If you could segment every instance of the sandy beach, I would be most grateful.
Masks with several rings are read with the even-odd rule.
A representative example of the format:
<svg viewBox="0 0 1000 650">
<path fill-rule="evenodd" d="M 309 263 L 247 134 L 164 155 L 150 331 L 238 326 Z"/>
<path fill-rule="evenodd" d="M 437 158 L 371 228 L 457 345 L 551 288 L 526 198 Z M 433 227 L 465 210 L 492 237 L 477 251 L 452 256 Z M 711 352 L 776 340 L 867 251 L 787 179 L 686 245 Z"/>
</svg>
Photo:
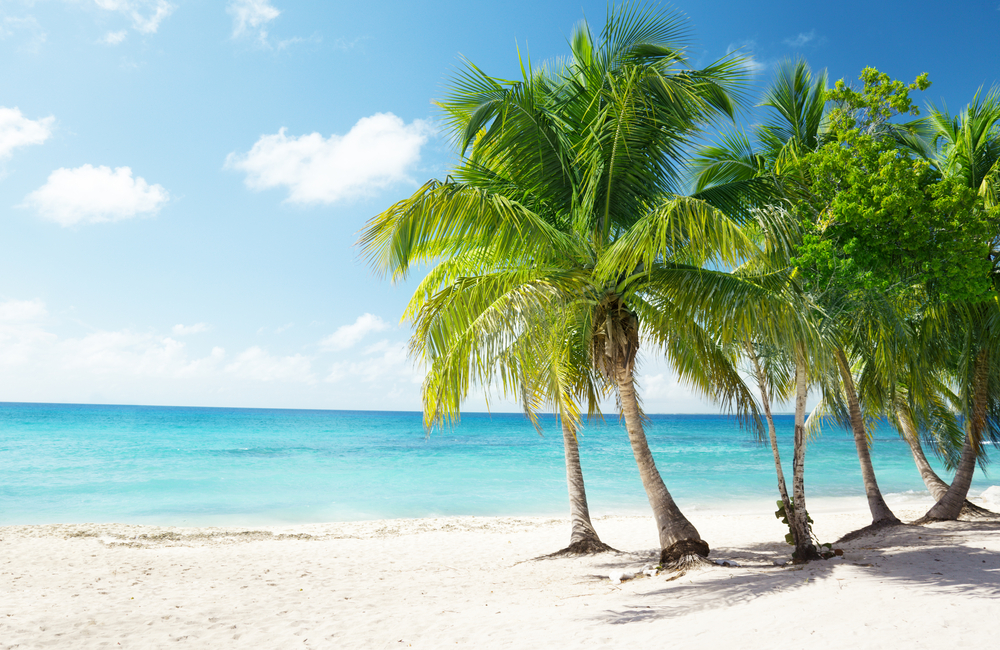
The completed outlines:
<svg viewBox="0 0 1000 650">
<path fill-rule="evenodd" d="M 0 648 L 164 648 L 377 648 L 508 647 L 512 648 L 763 647 L 861 648 L 959 645 L 988 648 L 996 641 L 991 621 L 1000 605 L 1000 522 L 955 522 L 898 528 L 843 544 L 844 557 L 802 566 L 775 566 L 790 556 L 781 525 L 769 514 L 699 515 L 695 523 L 713 548 L 711 559 L 738 564 L 647 576 L 640 569 L 657 561 L 652 517 L 604 517 L 594 520 L 603 540 L 624 552 L 587 557 L 535 559 L 562 548 L 568 540 L 568 522 L 559 519 L 474 517 L 377 521 L 260 528 L 167 528 L 110 524 L 0 527 Z M 819 513 L 815 532 L 822 541 L 832 541 L 870 521 L 864 511 Z M 617 585 L 608 576 L 621 570 L 640 574 Z M 923 513 L 915 510 L 897 513 L 909 521 Z"/>
</svg>

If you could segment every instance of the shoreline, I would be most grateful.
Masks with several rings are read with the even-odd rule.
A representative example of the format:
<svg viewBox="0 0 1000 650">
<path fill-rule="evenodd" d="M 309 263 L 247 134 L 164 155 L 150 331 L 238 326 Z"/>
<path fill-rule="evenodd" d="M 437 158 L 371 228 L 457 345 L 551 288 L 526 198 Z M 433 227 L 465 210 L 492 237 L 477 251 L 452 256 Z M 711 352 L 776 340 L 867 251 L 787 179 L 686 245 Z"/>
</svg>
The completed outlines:
<svg viewBox="0 0 1000 650">
<path fill-rule="evenodd" d="M 784 526 L 770 513 L 698 513 L 691 518 L 713 549 L 709 559 L 733 562 L 737 567 L 716 566 L 613 583 L 608 577 L 616 571 L 637 572 L 658 559 L 655 524 L 650 516 L 606 516 L 593 518 L 602 540 L 623 552 L 581 557 L 542 558 L 568 545 L 570 525 L 565 517 L 449 517 L 274 526 L 185 528 L 120 524 L 58 524 L 0 527 L 0 647 L 177 647 L 249 648 L 298 646 L 311 648 L 458 647 L 653 647 L 669 637 L 672 647 L 760 647 L 778 644 L 827 648 L 973 643 L 987 648 L 993 635 L 986 622 L 1000 599 L 1000 522 L 950 522 L 890 529 L 844 544 L 844 557 L 802 566 L 774 566 L 790 557 L 791 547 L 783 543 Z M 815 516 L 817 538 L 830 542 L 871 522 L 866 509 Z M 922 509 L 901 509 L 896 513 L 908 522 L 924 513 Z M 791 625 L 795 612 L 811 613 Z"/>
<path fill-rule="evenodd" d="M 56 521 L 26 522 L 20 521 L 6 522 L 0 519 L 0 529 L 25 526 L 94 525 L 148 526 L 162 528 L 290 528 L 341 523 L 347 524 L 377 521 L 407 521 L 455 518 L 514 518 L 559 519 L 565 517 L 565 507 L 561 505 L 559 509 L 548 512 L 506 513 L 489 514 L 431 513 L 411 516 L 363 517 L 343 519 L 296 519 L 265 514 L 181 515 L 137 517 L 129 520 L 67 519 Z M 680 509 L 692 520 L 702 516 L 727 515 L 764 515 L 775 512 L 777 497 L 776 493 L 774 498 L 760 497 L 694 500 L 676 497 Z M 845 496 L 810 496 L 807 502 L 810 514 L 832 514 L 866 510 L 867 502 L 864 494 Z M 926 490 L 884 494 L 885 500 L 893 510 L 922 510 L 921 516 L 935 503 Z M 591 504 L 591 515 L 595 518 L 623 516 L 628 517 L 642 517 L 650 515 L 648 504 L 608 510 Z M 983 488 L 970 490 L 969 500 L 984 507 L 1000 512 L 1000 501 L 984 499 L 981 495 L 987 489 L 997 490 L 992 484 Z"/>
</svg>

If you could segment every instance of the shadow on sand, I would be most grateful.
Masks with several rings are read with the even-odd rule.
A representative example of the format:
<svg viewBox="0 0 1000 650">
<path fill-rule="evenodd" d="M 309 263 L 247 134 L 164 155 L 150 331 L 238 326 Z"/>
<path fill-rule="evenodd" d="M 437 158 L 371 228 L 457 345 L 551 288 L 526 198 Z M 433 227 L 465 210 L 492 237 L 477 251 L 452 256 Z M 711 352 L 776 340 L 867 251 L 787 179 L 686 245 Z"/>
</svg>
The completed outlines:
<svg viewBox="0 0 1000 650">
<path fill-rule="evenodd" d="M 1000 596 L 1000 552 L 995 543 L 992 550 L 972 546 L 971 538 L 986 535 L 1000 539 L 1000 522 L 974 522 L 958 521 L 937 523 L 925 526 L 905 525 L 883 529 L 843 544 L 846 556 L 827 561 L 816 561 L 805 565 L 767 566 L 762 563 L 773 557 L 781 545 L 767 544 L 736 548 L 720 548 L 713 551 L 713 556 L 737 558 L 742 566 L 736 569 L 716 567 L 706 569 L 710 575 L 692 575 L 692 580 L 675 581 L 648 589 L 635 596 L 636 603 L 619 610 L 605 612 L 604 619 L 612 625 L 674 618 L 700 611 L 719 610 L 769 595 L 800 590 L 812 582 L 831 578 L 856 580 L 868 578 L 885 583 L 891 581 L 949 594 L 962 594 L 993 598 Z"/>
</svg>

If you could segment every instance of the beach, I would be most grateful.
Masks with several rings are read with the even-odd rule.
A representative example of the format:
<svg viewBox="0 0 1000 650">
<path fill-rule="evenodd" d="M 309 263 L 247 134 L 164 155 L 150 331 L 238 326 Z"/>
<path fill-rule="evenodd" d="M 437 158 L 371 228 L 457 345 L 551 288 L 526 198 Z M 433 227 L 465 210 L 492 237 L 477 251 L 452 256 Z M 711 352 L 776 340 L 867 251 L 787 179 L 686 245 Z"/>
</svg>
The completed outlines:
<svg viewBox="0 0 1000 650">
<path fill-rule="evenodd" d="M 641 569 L 657 564 L 656 531 L 651 516 L 601 516 L 593 522 L 604 541 L 622 552 L 592 556 L 543 558 L 568 544 L 569 521 L 558 518 L 480 517 L 421 518 L 254 528 L 186 528 L 107 524 L 8 526 L 0 529 L 0 648 L 151 648 L 403 648 L 468 647 L 472 648 L 799 647 L 825 648 L 926 647 L 956 644 L 988 648 L 996 639 L 990 622 L 1000 602 L 1000 521 L 960 521 L 894 528 L 842 544 L 843 557 L 796 566 L 788 562 L 791 548 L 783 542 L 784 526 L 769 512 L 700 514 L 692 519 L 712 548 L 711 560 L 730 563 L 646 576 Z M 813 511 L 817 538 L 830 542 L 871 522 L 861 499 L 856 510 Z M 896 513 L 908 522 L 924 514 L 916 508 Z M 638 576 L 617 584 L 608 576 L 624 571 Z"/>
</svg>

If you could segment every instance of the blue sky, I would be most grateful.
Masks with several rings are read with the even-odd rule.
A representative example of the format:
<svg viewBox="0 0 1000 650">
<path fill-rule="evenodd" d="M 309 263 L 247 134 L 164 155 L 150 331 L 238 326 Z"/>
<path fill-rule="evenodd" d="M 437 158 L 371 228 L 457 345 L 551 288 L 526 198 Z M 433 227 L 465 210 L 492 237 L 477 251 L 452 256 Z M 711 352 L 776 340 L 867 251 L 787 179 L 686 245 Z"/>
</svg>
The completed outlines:
<svg viewBox="0 0 1000 650">
<path fill-rule="evenodd" d="M 419 409 L 420 370 L 405 359 L 406 328 L 397 322 L 413 285 L 392 286 L 377 279 L 358 260 L 353 241 L 365 221 L 430 178 L 444 176 L 455 157 L 437 133 L 433 104 L 462 55 L 497 77 L 517 75 L 516 46 L 536 61 L 564 55 L 571 28 L 584 16 L 599 30 L 607 10 L 602 2 L 384 2 L 345 3 L 280 0 L 0 0 L 0 400 L 310 408 Z M 925 3 L 694 2 L 678 4 L 693 26 L 692 66 L 704 65 L 737 48 L 752 57 L 762 87 L 777 61 L 799 55 L 836 78 L 854 79 L 866 64 L 908 81 L 927 71 L 934 84 L 923 98 L 958 110 L 979 87 L 1000 83 L 995 36 L 1000 32 L 1000 0 L 942 6 Z M 640 376 L 649 412 L 714 411 L 714 407 L 678 386 L 668 368 L 653 356 L 645 359 Z M 482 411 L 485 402 L 475 397 L 467 408 Z"/>
</svg>

